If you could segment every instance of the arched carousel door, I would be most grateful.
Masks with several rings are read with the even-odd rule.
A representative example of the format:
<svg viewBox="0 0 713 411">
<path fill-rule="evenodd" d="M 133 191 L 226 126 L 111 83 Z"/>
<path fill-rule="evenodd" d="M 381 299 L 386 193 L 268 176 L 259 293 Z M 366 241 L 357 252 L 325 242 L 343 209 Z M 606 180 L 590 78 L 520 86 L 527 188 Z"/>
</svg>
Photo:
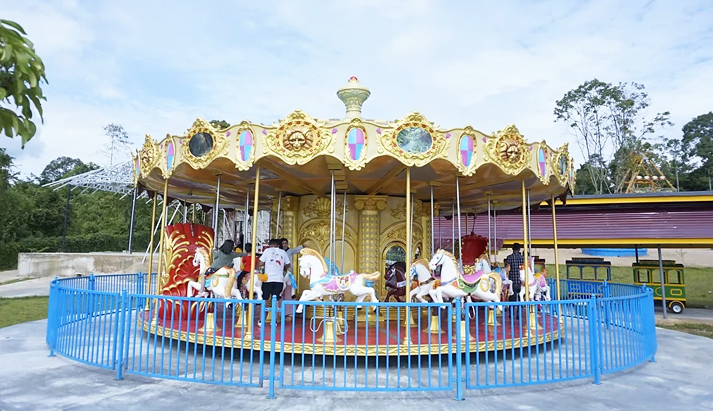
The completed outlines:
<svg viewBox="0 0 713 411">
<path fill-rule="evenodd" d="M 383 251 L 382 256 L 382 262 L 380 269 L 382 275 L 376 285 L 376 290 L 379 300 L 383 301 L 387 293 L 385 287 L 384 274 L 386 273 L 386 269 L 396 262 L 406 262 L 406 257 L 405 244 L 398 242 L 394 242 L 387 245 Z"/>
</svg>

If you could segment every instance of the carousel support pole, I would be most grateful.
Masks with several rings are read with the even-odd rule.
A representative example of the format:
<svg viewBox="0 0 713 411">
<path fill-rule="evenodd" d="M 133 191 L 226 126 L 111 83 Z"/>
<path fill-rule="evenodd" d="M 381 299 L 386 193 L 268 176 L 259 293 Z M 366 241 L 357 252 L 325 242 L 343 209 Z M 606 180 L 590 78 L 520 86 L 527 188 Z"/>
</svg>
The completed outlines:
<svg viewBox="0 0 713 411">
<path fill-rule="evenodd" d="M 250 190 L 249 185 L 247 186 L 246 195 L 245 205 L 244 216 L 243 230 L 244 242 L 247 243 L 248 241 L 248 226 L 249 204 L 249 200 Z M 253 247 L 255 247 L 255 244 L 253 244 Z"/>
<path fill-rule="evenodd" d="M 439 208 L 439 212 L 438 229 L 438 233 L 439 249 L 442 249 L 442 238 L 441 227 L 441 223 L 440 206 Z"/>
<path fill-rule="evenodd" d="M 497 242 L 497 209 L 496 207 L 497 201 L 493 201 L 493 219 L 494 237 L 495 241 L 493 245 L 494 258 L 494 262 L 497 263 L 497 254 L 499 250 L 498 251 Z"/>
<path fill-rule="evenodd" d="M 253 219 L 251 240 L 252 242 L 251 260 L 253 272 L 255 270 L 257 231 L 257 224 L 259 200 L 260 182 L 260 166 L 258 165 L 256 170 L 254 199 L 253 206 Z M 244 340 L 251 340 L 252 336 L 254 315 L 254 303 L 249 303 L 248 324 L 248 330 L 244 336 Z M 249 300 L 253 301 L 255 281 L 253 273 L 250 273 L 249 296 Z"/>
<path fill-rule="evenodd" d="M 406 212 L 405 218 L 406 224 L 406 268 L 405 279 L 406 283 L 405 296 L 405 303 L 411 303 L 411 286 L 409 269 L 412 256 L 412 228 L 411 223 L 413 211 L 411 205 L 411 200 L 412 196 L 411 189 L 411 167 L 407 167 L 406 172 L 406 204 L 405 208 Z M 413 321 L 410 311 L 410 307 L 406 306 L 406 328 L 403 344 L 410 344 L 410 334 L 411 324 Z"/>
<path fill-rule="evenodd" d="M 153 250 L 154 238 L 155 230 L 151 230 L 149 249 L 150 251 L 149 257 L 148 278 L 146 292 L 147 296 L 151 294 L 151 289 L 153 266 Z M 154 227 L 156 219 L 156 215 L 157 201 L 158 194 L 154 192 L 154 197 L 153 199 L 151 227 Z M 148 310 L 149 308 L 149 299 L 146 299 L 146 305 L 145 309 Z"/>
<path fill-rule="evenodd" d="M 558 248 L 557 229 L 555 204 L 556 200 L 553 194 L 551 196 L 552 212 L 553 238 L 554 254 L 554 262 L 556 282 L 556 298 L 560 300 L 560 274 L 559 269 Z"/>
<path fill-rule="evenodd" d="M 162 275 L 164 268 L 164 256 L 165 236 L 165 232 L 167 213 L 167 207 L 168 203 L 167 199 L 168 179 L 166 177 L 164 184 L 163 205 L 161 227 L 159 247 L 159 255 L 157 275 L 156 294 L 160 293 L 160 279 Z"/>
<path fill-rule="evenodd" d="M 435 226 L 434 219 L 434 192 L 433 185 L 431 185 L 430 188 L 430 197 L 431 201 L 430 201 L 431 223 L 431 234 L 430 238 L 431 242 L 430 257 L 434 256 L 435 251 L 434 249 L 435 245 L 435 241 L 434 230 Z"/>
<path fill-rule="evenodd" d="M 343 199 L 342 227 L 341 244 L 341 264 L 340 271 L 343 275 L 344 271 L 344 265 L 345 243 L 345 238 L 346 218 L 347 192 L 347 188 L 345 187 Z"/>
<path fill-rule="evenodd" d="M 61 252 L 65 252 L 66 237 L 68 224 L 68 218 L 70 202 L 71 195 L 71 191 L 72 187 L 68 185 L 67 188 L 67 194 L 65 210 L 63 230 L 61 248 Z"/>
<path fill-rule="evenodd" d="M 218 238 L 219 216 L 219 206 L 220 196 L 221 180 L 221 176 L 219 173 L 217 176 L 217 182 L 216 197 L 215 206 L 213 210 L 213 214 L 214 244 L 214 248 L 218 248 Z"/>
<path fill-rule="evenodd" d="M 523 249 L 524 259 L 525 287 L 525 301 L 529 301 L 529 279 L 528 275 L 529 261 L 528 246 L 529 248 L 528 239 L 529 239 L 528 232 L 528 220 L 527 211 L 528 207 L 527 198 L 527 194 L 525 180 L 523 179 L 521 184 L 522 190 L 522 204 L 523 226 L 523 239 L 524 245 Z M 528 328 L 534 327 L 534 311 L 531 311 L 529 305 L 527 310 L 529 314 L 528 323 Z"/>
<path fill-rule="evenodd" d="M 196 220 L 196 205 L 194 202 L 192 205 L 192 223 L 195 224 Z"/>
<path fill-rule="evenodd" d="M 133 191 L 130 224 L 129 239 L 128 250 L 129 254 L 132 254 L 133 237 L 134 225 L 136 205 L 137 191 L 137 187 L 135 187 Z"/>
<path fill-rule="evenodd" d="M 282 190 L 278 190 L 278 204 L 276 213 L 275 230 L 275 237 L 273 238 L 279 238 L 279 231 L 281 212 L 281 208 Z"/>
<path fill-rule="evenodd" d="M 463 271 L 462 250 L 462 245 L 461 214 L 460 201 L 459 182 L 459 178 L 456 174 L 456 202 L 458 221 L 458 259 L 459 265 L 458 269 L 462 272 Z"/>
<path fill-rule="evenodd" d="M 487 205 L 488 223 L 487 221 L 488 229 L 488 259 L 490 260 L 492 257 L 492 252 L 491 254 L 492 246 L 491 225 L 491 195 L 487 193 Z"/>
<path fill-rule="evenodd" d="M 635 245 L 635 261 L 637 265 L 639 262 L 639 252 L 638 245 Z"/>
<path fill-rule="evenodd" d="M 182 221 L 184 224 L 187 223 L 188 215 L 188 208 L 187 203 L 184 199 L 183 206 L 183 221 Z"/>
<path fill-rule="evenodd" d="M 527 189 L 527 207 L 528 229 L 528 247 L 529 245 L 528 254 L 532 256 L 532 239 L 531 218 L 531 210 L 530 193 L 530 189 Z M 534 271 L 534 266 L 533 268 L 533 273 Z"/>
<path fill-rule="evenodd" d="M 662 251 L 660 243 L 658 246 L 658 257 L 659 269 L 660 279 L 661 293 L 662 301 L 663 315 L 663 319 L 667 319 L 666 293 L 665 292 L 665 275 L 663 267 L 662 258 Z"/>
<path fill-rule="evenodd" d="M 455 208 L 455 204 L 452 200 L 452 215 L 451 213 L 452 219 L 451 218 L 452 224 L 452 253 L 455 254 L 455 225 L 456 221 Z"/>
</svg>

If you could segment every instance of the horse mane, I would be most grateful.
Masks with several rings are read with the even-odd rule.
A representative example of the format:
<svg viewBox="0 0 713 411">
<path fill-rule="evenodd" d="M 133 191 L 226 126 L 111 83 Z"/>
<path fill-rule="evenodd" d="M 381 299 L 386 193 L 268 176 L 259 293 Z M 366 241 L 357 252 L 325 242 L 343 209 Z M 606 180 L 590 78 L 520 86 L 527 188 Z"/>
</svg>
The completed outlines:
<svg viewBox="0 0 713 411">
<path fill-rule="evenodd" d="M 456 268 L 456 272 L 458 270 L 458 266 L 457 261 L 454 255 L 448 251 L 443 249 L 440 249 L 436 252 L 442 252 L 443 254 L 451 259 L 453 263 Z"/>
<path fill-rule="evenodd" d="M 212 264 L 212 259 L 210 255 L 207 250 L 203 247 L 196 247 L 196 252 L 200 253 L 202 256 L 206 265 L 209 266 Z"/>
<path fill-rule="evenodd" d="M 419 258 L 421 259 L 417 259 L 412 262 L 412 265 L 419 264 L 424 266 L 427 267 L 429 266 L 429 261 L 423 258 Z"/>
<path fill-rule="evenodd" d="M 325 274 L 329 272 L 327 265 L 324 259 L 319 252 L 313 249 L 308 248 L 304 248 L 299 252 L 303 256 L 310 256 L 315 257 L 319 260 L 322 265 Z"/>
</svg>

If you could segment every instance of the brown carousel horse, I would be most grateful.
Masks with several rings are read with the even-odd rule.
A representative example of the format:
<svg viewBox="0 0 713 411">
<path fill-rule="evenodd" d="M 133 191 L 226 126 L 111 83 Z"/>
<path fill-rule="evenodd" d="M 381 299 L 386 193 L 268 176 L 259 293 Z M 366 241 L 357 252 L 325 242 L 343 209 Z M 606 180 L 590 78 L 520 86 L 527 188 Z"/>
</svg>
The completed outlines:
<svg viewBox="0 0 713 411">
<path fill-rule="evenodd" d="M 428 268 L 428 261 L 419 259 L 412 264 L 411 273 L 412 277 L 411 282 L 411 296 L 425 303 L 423 296 L 429 296 L 428 291 L 433 286 L 432 282 L 440 277 L 440 270 L 433 275 Z M 406 285 L 405 262 L 397 262 L 386 268 L 385 279 L 385 287 L 389 290 L 384 301 L 387 302 L 392 297 L 398 302 L 404 302 L 403 298 L 406 294 Z"/>
</svg>

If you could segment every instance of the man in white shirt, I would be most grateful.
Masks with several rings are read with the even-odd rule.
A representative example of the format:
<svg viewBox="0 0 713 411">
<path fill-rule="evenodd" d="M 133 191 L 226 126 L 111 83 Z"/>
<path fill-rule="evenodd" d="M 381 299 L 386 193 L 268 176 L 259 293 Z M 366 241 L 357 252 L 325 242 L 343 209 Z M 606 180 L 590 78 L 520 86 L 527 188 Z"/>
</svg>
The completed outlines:
<svg viewBox="0 0 713 411">
<path fill-rule="evenodd" d="M 286 267 L 290 265 L 290 262 L 286 252 L 280 248 L 280 241 L 276 239 L 272 239 L 269 243 L 270 247 L 264 251 L 259 261 L 261 265 L 264 265 L 267 278 L 267 282 L 263 283 L 262 288 L 264 300 L 271 301 L 273 295 L 277 296 L 277 299 L 280 300 L 284 281 L 284 274 Z"/>
</svg>

